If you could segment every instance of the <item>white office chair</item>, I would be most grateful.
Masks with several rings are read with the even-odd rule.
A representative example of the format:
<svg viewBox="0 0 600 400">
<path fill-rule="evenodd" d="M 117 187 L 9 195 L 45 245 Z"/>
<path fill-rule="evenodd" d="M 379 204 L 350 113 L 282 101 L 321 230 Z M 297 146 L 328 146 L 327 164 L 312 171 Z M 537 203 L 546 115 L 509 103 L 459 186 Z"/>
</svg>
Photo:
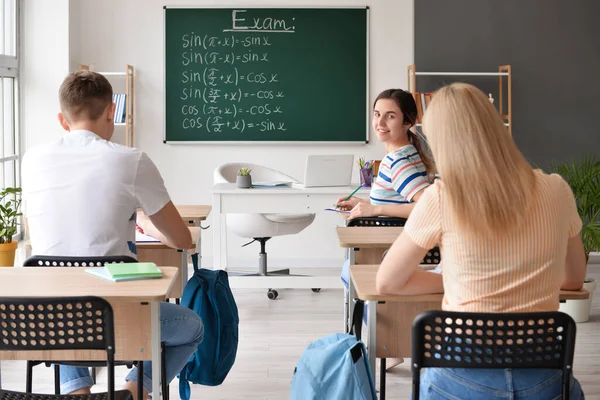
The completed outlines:
<svg viewBox="0 0 600 400">
<path fill-rule="evenodd" d="M 247 246 L 255 241 L 260 242 L 259 265 L 258 273 L 241 275 L 264 276 L 272 274 L 283 275 L 289 275 L 291 270 L 287 269 L 272 271 L 268 271 L 267 264 L 266 241 L 275 236 L 298 234 L 313 222 L 316 214 L 245 214 L 235 213 L 226 215 L 227 227 L 236 234 L 241 237 L 254 239 L 243 246 Z M 225 163 L 216 168 L 214 172 L 214 183 L 235 183 L 238 170 L 242 168 L 250 168 L 253 182 L 270 181 L 286 181 L 298 183 L 295 179 L 279 171 L 260 165 L 248 163 Z M 277 290 L 269 289 L 267 294 L 270 299 L 275 299 L 278 295 Z M 312 291 L 318 292 L 319 288 Z"/>
</svg>

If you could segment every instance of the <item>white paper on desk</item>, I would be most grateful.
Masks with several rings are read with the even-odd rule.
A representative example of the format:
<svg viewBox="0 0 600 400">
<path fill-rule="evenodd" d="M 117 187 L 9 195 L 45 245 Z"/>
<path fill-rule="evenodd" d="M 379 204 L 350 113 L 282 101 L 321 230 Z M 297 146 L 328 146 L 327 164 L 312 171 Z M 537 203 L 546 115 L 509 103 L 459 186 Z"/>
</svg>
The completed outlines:
<svg viewBox="0 0 600 400">
<path fill-rule="evenodd" d="M 274 181 L 268 182 L 270 181 L 266 181 L 262 182 L 253 182 L 252 185 L 254 187 L 274 187 L 285 186 L 289 186 L 293 183 L 292 182 L 286 181 Z"/>
<path fill-rule="evenodd" d="M 347 210 L 343 210 L 334 208 L 325 208 L 325 211 L 330 211 L 340 213 L 346 214 L 350 214 L 351 211 Z"/>
<path fill-rule="evenodd" d="M 136 231 L 136 242 L 159 242 L 161 241 L 153 237 L 142 233 L 138 231 Z"/>
</svg>

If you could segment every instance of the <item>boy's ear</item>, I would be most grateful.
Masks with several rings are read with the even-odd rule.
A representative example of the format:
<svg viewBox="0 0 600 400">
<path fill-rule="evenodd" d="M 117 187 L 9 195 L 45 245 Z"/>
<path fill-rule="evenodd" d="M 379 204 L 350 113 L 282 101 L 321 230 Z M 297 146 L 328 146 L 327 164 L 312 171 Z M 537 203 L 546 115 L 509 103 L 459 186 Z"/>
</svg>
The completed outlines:
<svg viewBox="0 0 600 400">
<path fill-rule="evenodd" d="M 59 112 L 58 115 L 58 119 L 60 124 L 63 128 L 66 131 L 70 131 L 70 127 L 66 118 L 62 112 Z"/>
<path fill-rule="evenodd" d="M 114 116 L 116 109 L 116 104 L 112 102 L 108 108 L 108 113 L 107 118 L 112 121 L 114 121 Z"/>
</svg>

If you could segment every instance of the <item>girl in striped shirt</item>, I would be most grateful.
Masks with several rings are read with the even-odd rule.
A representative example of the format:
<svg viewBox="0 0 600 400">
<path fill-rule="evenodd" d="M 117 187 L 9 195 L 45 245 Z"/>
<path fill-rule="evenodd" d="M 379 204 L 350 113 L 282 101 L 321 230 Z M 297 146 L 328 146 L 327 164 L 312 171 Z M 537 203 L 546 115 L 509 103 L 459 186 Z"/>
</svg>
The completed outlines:
<svg viewBox="0 0 600 400">
<path fill-rule="evenodd" d="M 407 294 L 444 293 L 442 308 L 449 311 L 504 313 L 558 311 L 560 289 L 577 290 L 582 287 L 586 271 L 586 261 L 580 233 L 582 224 L 571 188 L 558 174 L 548 175 L 539 170 L 533 170 L 518 149 L 506 129 L 500 116 L 483 92 L 470 85 L 456 83 L 441 89 L 436 93 L 425 114 L 423 126 L 442 178 L 426 189 L 414 209 L 402 233 L 392 246 L 377 273 L 376 286 L 379 293 Z M 562 398 L 562 371 L 547 369 L 449 369 L 430 368 L 422 375 L 421 398 L 486 400 L 515 398 L 533 400 Z M 429 248 L 439 243 L 444 262 L 443 275 L 418 270 L 417 266 Z M 583 399 L 583 391 L 574 378 L 571 384 L 571 399 Z"/>
<path fill-rule="evenodd" d="M 419 138 L 410 128 L 415 124 L 417 117 L 417 108 L 411 93 L 400 89 L 388 89 L 378 95 L 374 104 L 372 124 L 379 140 L 385 144 L 386 156 L 381 162 L 378 175 L 372 186 L 369 199 L 351 198 L 346 201 L 341 197 L 336 204 L 341 210 L 351 210 L 349 219 L 360 217 L 379 216 L 408 217 L 414 205 L 430 182 L 429 176 L 433 173 L 433 163 L 423 150 Z"/>
</svg>

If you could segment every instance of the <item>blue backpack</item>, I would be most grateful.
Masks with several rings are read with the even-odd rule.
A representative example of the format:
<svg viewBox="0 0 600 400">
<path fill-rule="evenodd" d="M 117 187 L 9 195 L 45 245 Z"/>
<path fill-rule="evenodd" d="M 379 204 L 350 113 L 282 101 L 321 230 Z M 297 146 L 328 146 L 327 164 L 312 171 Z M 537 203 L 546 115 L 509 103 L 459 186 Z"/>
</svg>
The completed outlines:
<svg viewBox="0 0 600 400">
<path fill-rule="evenodd" d="M 377 395 L 370 368 L 366 355 L 364 344 L 351 334 L 333 334 L 322 338 L 312 343 L 306 348 L 297 365 L 292 379 L 290 400 L 377 400 Z"/>
<path fill-rule="evenodd" d="M 297 364 L 292 381 L 290 400 L 377 400 L 376 388 L 366 354 L 365 346 L 360 340 L 363 312 L 363 307 L 357 305 L 354 309 L 350 331 L 351 333 L 356 332 L 356 336 L 352 334 L 333 334 L 322 338 L 308 345 Z"/>
<path fill-rule="evenodd" d="M 227 272 L 219 270 L 198 269 L 198 254 L 192 255 L 194 270 L 194 276 L 189 280 L 184 289 L 181 304 L 193 310 L 201 317 L 204 327 L 204 338 L 197 350 L 190 358 L 180 373 L 179 391 L 181 399 L 189 400 L 191 395 L 190 382 L 210 386 L 220 385 L 224 380 L 235 362 L 238 344 L 238 331 L 239 319 L 237 306 L 229 285 Z"/>
</svg>

